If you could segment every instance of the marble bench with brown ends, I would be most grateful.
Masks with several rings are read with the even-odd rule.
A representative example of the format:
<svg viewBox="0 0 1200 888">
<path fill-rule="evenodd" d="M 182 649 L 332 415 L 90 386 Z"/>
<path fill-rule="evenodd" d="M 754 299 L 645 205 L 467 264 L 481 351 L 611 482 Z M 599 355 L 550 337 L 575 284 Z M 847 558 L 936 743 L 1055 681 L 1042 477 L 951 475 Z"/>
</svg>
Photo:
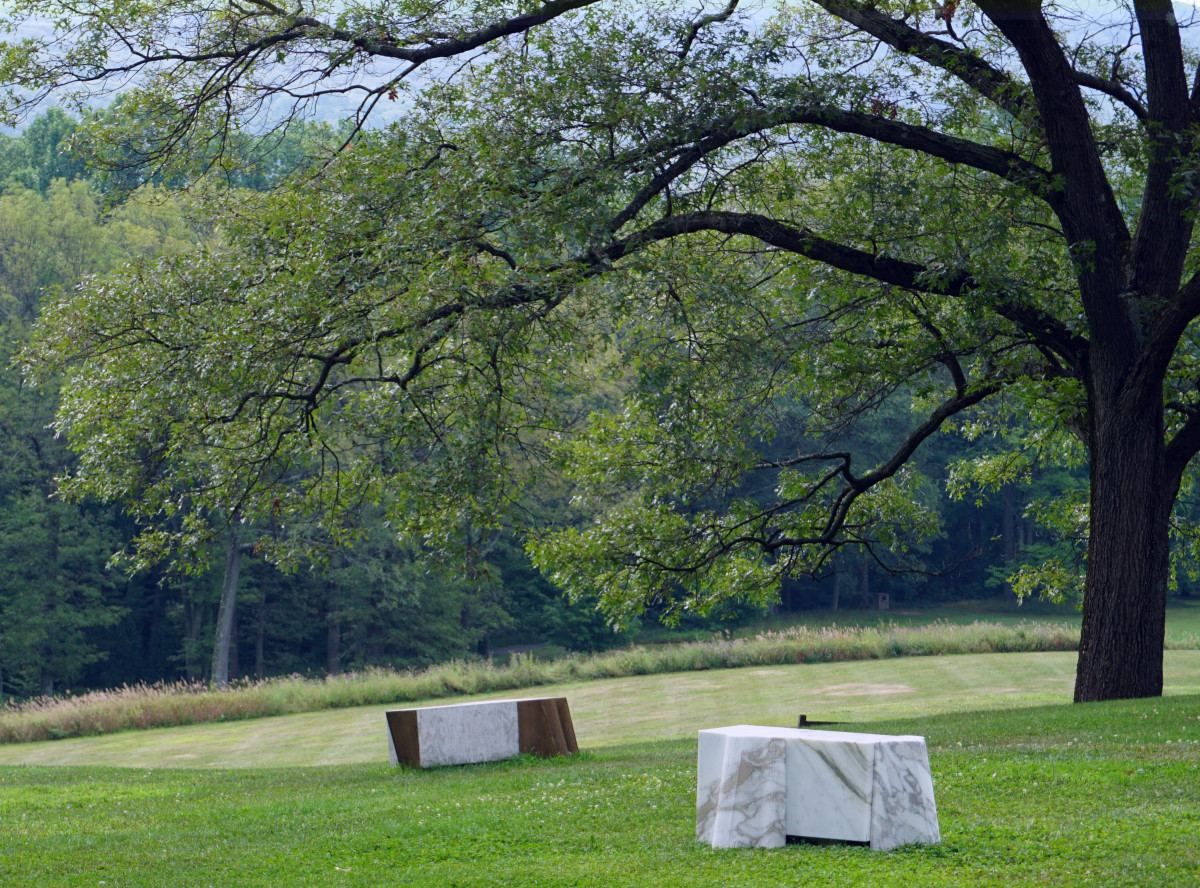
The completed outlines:
<svg viewBox="0 0 1200 888">
<path fill-rule="evenodd" d="M 424 767 L 496 761 L 527 753 L 545 757 L 575 753 L 578 749 L 566 697 L 476 702 L 386 711 L 390 760 L 393 765 L 405 764 Z"/>
</svg>

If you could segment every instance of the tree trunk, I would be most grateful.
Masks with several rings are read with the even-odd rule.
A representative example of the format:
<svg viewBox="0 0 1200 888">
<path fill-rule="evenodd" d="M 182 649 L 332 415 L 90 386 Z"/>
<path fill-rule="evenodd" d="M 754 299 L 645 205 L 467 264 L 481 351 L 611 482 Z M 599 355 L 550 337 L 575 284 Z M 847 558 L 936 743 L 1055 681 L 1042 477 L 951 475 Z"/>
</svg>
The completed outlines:
<svg viewBox="0 0 1200 888">
<path fill-rule="evenodd" d="M 235 525 L 231 523 L 227 539 L 227 547 L 221 595 L 215 630 L 211 676 L 211 682 L 214 687 L 223 689 L 229 686 L 229 662 L 238 584 L 242 554 L 239 536 Z"/>
<path fill-rule="evenodd" d="M 841 582 L 842 575 L 840 570 L 835 570 L 833 577 L 833 589 L 831 603 L 831 609 L 834 613 L 838 612 L 840 602 Z"/>
<path fill-rule="evenodd" d="M 860 608 L 871 608 L 870 593 L 869 568 L 868 554 L 864 551 L 859 565 L 858 578 L 858 595 Z"/>
<path fill-rule="evenodd" d="M 1169 572 L 1169 517 L 1176 490 L 1166 475 L 1161 395 L 1154 391 L 1140 398 L 1115 398 L 1109 406 L 1095 401 L 1092 430 L 1090 536 L 1082 631 L 1074 696 L 1076 702 L 1157 696 L 1162 694 L 1165 610 Z"/>
<path fill-rule="evenodd" d="M 203 677 L 202 668 L 196 656 L 201 647 L 200 641 L 206 616 L 204 607 L 196 601 L 193 592 L 186 586 L 183 595 L 184 635 L 183 649 L 186 675 L 189 681 L 198 681 Z"/>
<path fill-rule="evenodd" d="M 141 645 L 143 657 L 149 662 L 152 645 L 156 635 L 161 612 L 161 596 L 162 588 L 159 583 L 152 583 L 151 588 L 151 603 L 148 617 L 144 621 L 142 627 Z"/>
<path fill-rule="evenodd" d="M 44 605 L 44 613 L 49 623 L 53 626 L 57 619 L 59 566 L 60 514 L 57 508 L 51 507 L 48 512 L 46 520 L 48 548 L 46 568 L 52 578 L 48 585 Z M 53 696 L 55 688 L 55 672 L 51 661 L 54 655 L 48 636 L 46 643 L 42 644 L 40 676 L 40 693 L 43 698 L 49 698 Z"/>
<path fill-rule="evenodd" d="M 330 614 L 327 618 L 327 634 L 326 671 L 327 675 L 340 675 L 340 662 L 341 620 Z"/>
<path fill-rule="evenodd" d="M 1002 489 L 1002 558 L 1006 571 L 1010 571 L 1018 553 L 1016 508 L 1015 503 L 1015 485 L 1011 482 L 1005 484 Z M 1016 595 L 1011 583 L 1006 579 L 1003 584 L 1004 597 L 1012 601 L 1016 601 Z"/>
<path fill-rule="evenodd" d="M 1017 554 L 1015 485 L 1010 482 L 1005 484 L 1002 489 L 1002 557 L 1005 562 L 1013 561 Z"/>
<path fill-rule="evenodd" d="M 265 627 L 267 606 L 265 599 L 265 592 L 262 592 L 262 597 L 259 603 L 255 631 L 255 658 L 254 673 L 256 681 L 262 681 L 265 676 Z"/>
<path fill-rule="evenodd" d="M 228 666 L 228 680 L 235 680 L 241 676 L 237 630 L 238 626 L 238 610 L 236 596 L 232 606 L 232 614 L 230 618 L 230 628 Z"/>
</svg>

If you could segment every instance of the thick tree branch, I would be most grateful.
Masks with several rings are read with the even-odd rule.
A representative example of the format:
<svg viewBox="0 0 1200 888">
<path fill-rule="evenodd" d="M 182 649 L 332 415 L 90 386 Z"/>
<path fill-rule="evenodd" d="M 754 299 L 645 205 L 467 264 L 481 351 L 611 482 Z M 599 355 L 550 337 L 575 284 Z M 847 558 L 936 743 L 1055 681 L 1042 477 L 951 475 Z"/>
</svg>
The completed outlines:
<svg viewBox="0 0 1200 888">
<path fill-rule="evenodd" d="M 846 111 L 826 106 L 813 108 L 798 108 L 782 122 L 817 125 L 843 133 L 855 134 L 993 174 L 1023 187 L 1058 211 L 1062 208 L 1061 196 L 1054 186 L 1050 173 L 1016 154 L 912 124 L 875 115 Z"/>
<path fill-rule="evenodd" d="M 454 331 L 460 318 L 473 310 L 496 311 L 533 305 L 538 306 L 540 316 L 550 312 L 567 296 L 566 292 L 557 292 L 549 296 L 520 282 L 499 291 L 494 297 L 474 303 L 461 300 L 448 302 L 429 310 L 413 321 L 393 328 L 373 331 L 366 335 L 343 337 L 321 352 L 292 352 L 293 367 L 305 360 L 314 367 L 315 375 L 300 373 L 288 380 L 281 374 L 276 381 L 282 385 L 245 392 L 230 411 L 209 418 L 213 423 L 228 424 L 237 421 L 251 404 L 294 402 L 301 405 L 300 422 L 306 426 L 323 399 L 340 389 L 369 382 L 386 382 L 404 390 L 426 370 L 439 361 L 424 359 Z M 335 380 L 336 369 L 353 364 L 364 348 L 398 340 L 423 331 L 424 337 L 413 348 L 409 367 L 404 373 L 373 377 L 357 376 L 343 380 Z M 584 274 L 598 274 L 601 269 L 589 268 Z M 309 379 L 302 386 L 297 383 Z"/>
<path fill-rule="evenodd" d="M 1157 314 L 1147 330 L 1138 360 L 1130 374 L 1131 389 L 1136 390 L 1144 385 L 1156 386 L 1164 377 L 1180 340 L 1190 323 L 1200 316 L 1200 274 L 1196 274 L 1180 287 L 1174 300 Z"/>
<path fill-rule="evenodd" d="M 1200 411 L 1193 408 L 1187 411 L 1187 418 L 1183 425 L 1167 443 L 1165 450 L 1165 482 L 1171 485 L 1172 501 L 1177 495 L 1184 475 L 1190 462 L 1200 453 Z"/>
<path fill-rule="evenodd" d="M 1002 382 L 994 381 L 972 387 L 964 392 L 956 392 L 935 408 L 927 418 L 905 438 L 889 459 L 876 469 L 864 475 L 856 477 L 852 474 L 849 454 L 812 455 L 806 459 L 840 458 L 840 465 L 836 468 L 846 485 L 836 498 L 827 521 L 820 534 L 808 537 L 790 537 L 782 534 L 774 536 L 762 546 L 767 551 L 802 545 L 832 544 L 845 524 L 851 507 L 856 499 L 874 487 L 893 477 L 906 464 L 921 445 L 939 430 L 949 418 L 980 403 L 1003 389 Z"/>
<path fill-rule="evenodd" d="M 716 563 L 721 557 L 742 549 L 753 548 L 769 553 L 806 546 L 836 547 L 845 543 L 844 532 L 850 528 L 865 532 L 867 525 L 849 525 L 849 515 L 855 501 L 873 488 L 895 476 L 921 445 L 939 430 L 949 418 L 1001 391 L 1003 383 L 997 381 L 973 387 L 969 392 L 957 392 L 933 410 L 927 418 L 905 438 L 885 464 L 864 476 L 855 476 L 852 470 L 852 453 L 837 451 L 805 454 L 785 460 L 758 464 L 750 470 L 767 470 L 819 463 L 835 463 L 810 483 L 804 493 L 775 503 L 733 523 L 710 522 L 695 530 L 696 544 L 689 554 L 694 556 L 683 562 L 670 562 L 640 553 L 629 555 L 633 563 L 671 574 L 695 573 Z M 840 490 L 833 494 L 827 516 L 817 531 L 804 536 L 790 535 L 778 527 L 779 517 L 811 502 L 835 481 L 841 481 Z"/>
<path fill-rule="evenodd" d="M 1155 310 L 1178 287 L 1193 226 L 1192 219 L 1197 189 L 1176 179 L 1180 159 L 1192 154 L 1194 139 L 1186 131 L 1190 123 L 1189 93 L 1179 31 L 1170 0 L 1138 0 L 1134 4 L 1140 28 L 1148 92 L 1150 165 L 1147 171 L 1133 253 L 1133 288 L 1148 309 Z"/>
<path fill-rule="evenodd" d="M 929 35 L 876 9 L 873 4 L 859 0 L 812 0 L 827 11 L 882 41 L 900 52 L 916 57 L 953 75 L 999 107 L 1017 117 L 1034 110 L 1025 85 L 1013 80 L 1009 74 L 992 66 L 975 54 Z"/>
<path fill-rule="evenodd" d="M 1079 85 L 1105 94 L 1119 101 L 1133 112 L 1140 122 L 1146 123 L 1150 117 L 1150 111 L 1136 96 L 1120 83 L 1083 71 L 1073 70 L 1074 81 Z"/>
<path fill-rule="evenodd" d="M 272 59 L 269 53 L 302 56 L 306 54 L 322 60 L 313 67 L 273 68 L 274 82 L 256 86 L 260 94 L 282 94 L 292 99 L 311 99 L 323 93 L 348 93 L 366 89 L 357 81 L 322 91 L 292 93 L 288 85 L 306 77 L 310 83 L 327 78 L 359 54 L 409 63 L 400 79 L 428 61 L 452 58 L 481 48 L 494 41 L 528 31 L 568 13 L 602 2 L 598 0 L 547 0 L 529 11 L 501 18 L 478 27 L 452 27 L 446 32 L 421 32 L 397 35 L 347 29 L 303 12 L 302 5 L 290 12 L 273 3 L 253 1 L 254 9 L 232 5 L 238 16 L 223 18 L 221 28 L 210 30 L 180 18 L 183 24 L 163 36 L 161 23 L 144 25 L 142 30 L 128 22 L 97 16 L 90 24 L 99 26 L 80 35 L 79 42 L 90 47 L 85 61 L 60 61 L 73 58 L 70 50 L 55 53 L 61 58 L 40 70 L 18 101 L 21 108 L 35 107 L 56 89 L 72 85 L 106 91 L 108 82 L 123 82 L 165 66 L 174 71 L 212 64 L 218 71 L 231 72 L 224 90 L 243 84 L 254 63 Z M 106 31 L 110 45 L 105 48 L 98 35 Z M 197 111 L 207 99 L 202 95 L 194 98 Z M 341 44 L 345 49 L 331 51 L 329 44 Z M 109 53 L 96 58 L 95 48 Z"/>
<path fill-rule="evenodd" d="M 1136 350 L 1136 335 L 1127 304 L 1120 297 L 1128 284 L 1125 271 L 1131 237 L 1100 158 L 1089 115 L 1071 68 L 1052 29 L 1035 3 L 982 2 L 978 5 L 1017 50 L 1038 103 L 1055 174 L 1062 178 L 1064 193 L 1058 214 L 1078 264 L 1082 301 L 1092 330 L 1131 357 Z"/>
<path fill-rule="evenodd" d="M 1183 473 L 1187 471 L 1188 465 L 1200 451 L 1200 412 L 1192 411 L 1183 425 L 1166 444 L 1165 465 L 1166 483 L 1171 485 L 1172 499 L 1177 495 L 1183 480 Z"/>
<path fill-rule="evenodd" d="M 921 444 L 940 429 L 947 419 L 978 404 L 1002 390 L 1003 386 L 998 380 L 982 384 L 978 384 L 962 391 L 957 391 L 936 408 L 905 440 L 886 462 L 877 469 L 857 479 L 849 479 L 851 486 L 860 491 L 868 489 L 895 475 L 909 460 Z"/>
<path fill-rule="evenodd" d="M 372 55 L 419 64 L 436 59 L 450 58 L 479 48 L 493 41 L 525 32 L 572 11 L 595 4 L 601 0 L 549 0 L 530 12 L 497 21 L 464 35 L 413 35 L 405 41 L 398 39 L 378 39 L 331 26 L 315 18 L 298 16 L 293 20 L 295 26 L 310 29 L 314 34 L 350 44 Z M 423 41 L 425 45 L 415 48 L 404 45 Z"/>
<path fill-rule="evenodd" d="M 816 101 L 775 108 L 742 111 L 702 133 L 669 164 L 652 178 L 610 223 L 610 231 L 616 231 L 634 218 L 654 197 L 707 156 L 742 139 L 788 125 L 809 125 L 864 137 L 992 174 L 1018 185 L 1056 209 L 1062 198 L 1046 171 L 1016 154 L 923 127 L 874 115 L 848 111 Z M 670 151 L 666 146 L 657 146 L 654 151 Z M 643 148 L 639 153 L 650 153 Z"/>
<path fill-rule="evenodd" d="M 682 46 L 679 52 L 681 58 L 686 57 L 699 34 L 701 30 L 715 24 L 728 20 L 736 10 L 740 0 L 730 0 L 722 12 L 705 15 L 690 24 Z"/>
<path fill-rule="evenodd" d="M 708 231 L 751 237 L 771 246 L 820 262 L 847 272 L 916 292 L 934 293 L 966 298 L 980 289 L 971 275 L 964 273 L 947 276 L 933 272 L 918 263 L 871 253 L 823 238 L 806 229 L 798 228 L 758 214 L 711 211 L 702 211 L 662 219 L 623 240 L 616 241 L 602 252 L 603 261 L 613 262 L 652 243 L 687 234 Z M 1079 378 L 1085 379 L 1089 351 L 1088 342 L 1051 316 L 1010 295 L 990 302 L 994 311 L 1016 325 L 1035 342 L 1051 350 L 1065 360 Z"/>
<path fill-rule="evenodd" d="M 1147 89 L 1150 117 L 1153 122 L 1175 132 L 1187 122 L 1189 93 L 1178 23 L 1175 17 L 1171 0 L 1133 0 L 1141 34 L 1142 50 L 1147 79 Z"/>
</svg>

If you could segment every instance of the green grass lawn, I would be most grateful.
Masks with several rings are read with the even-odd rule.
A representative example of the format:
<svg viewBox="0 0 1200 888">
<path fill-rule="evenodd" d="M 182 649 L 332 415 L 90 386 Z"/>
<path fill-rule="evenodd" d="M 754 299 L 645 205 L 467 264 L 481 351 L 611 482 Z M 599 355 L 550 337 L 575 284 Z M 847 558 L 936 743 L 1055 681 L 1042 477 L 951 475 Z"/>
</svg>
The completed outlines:
<svg viewBox="0 0 1200 888">
<path fill-rule="evenodd" d="M 0 765 L 0 886 L 510 886 L 846 886 L 1189 886 L 1200 883 L 1200 651 L 1168 653 L 1168 696 L 1155 700 L 1074 706 L 1068 700 L 1074 659 L 1070 654 L 1016 654 L 922 658 L 649 676 L 541 690 L 568 693 L 584 752 L 580 756 L 421 771 L 387 767 L 380 706 L 0 748 L 0 754 L 54 754 L 69 766 Z M 739 722 L 794 723 L 796 711 L 854 721 L 854 729 L 927 736 L 943 843 L 876 854 L 862 847 L 793 845 L 777 850 L 713 850 L 695 842 L 695 729 Z"/>
<path fill-rule="evenodd" d="M 1150 701 L 951 714 L 871 723 L 880 732 L 921 733 L 928 737 L 943 843 L 876 854 L 862 847 L 791 845 L 779 850 L 713 850 L 694 841 L 695 744 L 692 738 L 597 748 L 572 759 L 534 760 L 424 771 L 367 764 L 329 767 L 232 769 L 0 768 L 0 884 L 11 886 L 604 886 L 846 886 L 1104 886 L 1196 886 L 1200 873 L 1200 696 L 1182 696 Z"/>
</svg>

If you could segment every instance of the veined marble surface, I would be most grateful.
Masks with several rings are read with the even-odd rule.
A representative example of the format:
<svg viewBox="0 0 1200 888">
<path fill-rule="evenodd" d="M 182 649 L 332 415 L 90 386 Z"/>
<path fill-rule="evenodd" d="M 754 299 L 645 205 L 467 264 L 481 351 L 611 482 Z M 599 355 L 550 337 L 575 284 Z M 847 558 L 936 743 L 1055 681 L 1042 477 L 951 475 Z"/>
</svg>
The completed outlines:
<svg viewBox="0 0 1200 888">
<path fill-rule="evenodd" d="M 702 730 L 699 745 L 700 773 L 713 779 L 698 783 L 697 810 L 697 840 L 710 842 L 714 847 L 781 847 L 785 842 L 785 749 L 783 740 L 766 736 L 740 735 L 725 737 Z"/>
<path fill-rule="evenodd" d="M 805 737 L 786 743 L 787 788 L 788 798 L 786 829 L 787 835 L 818 839 L 866 842 L 871 838 L 872 767 L 875 744 L 836 739 L 821 731 L 805 731 Z"/>
<path fill-rule="evenodd" d="M 869 843 L 876 851 L 911 842 L 939 842 L 940 836 L 924 738 L 743 725 L 698 732 L 697 838 L 718 847 L 780 847 L 788 836 Z"/>
<path fill-rule="evenodd" d="M 520 753 L 516 700 L 501 700 L 428 707 L 416 710 L 420 743 L 422 767 L 493 761 L 514 757 Z"/>
<path fill-rule="evenodd" d="M 926 744 L 922 737 L 896 737 L 890 742 L 876 744 L 874 762 L 871 841 L 872 850 L 886 850 L 904 844 L 917 842 L 929 844 L 940 842 L 940 834 Z"/>
</svg>

